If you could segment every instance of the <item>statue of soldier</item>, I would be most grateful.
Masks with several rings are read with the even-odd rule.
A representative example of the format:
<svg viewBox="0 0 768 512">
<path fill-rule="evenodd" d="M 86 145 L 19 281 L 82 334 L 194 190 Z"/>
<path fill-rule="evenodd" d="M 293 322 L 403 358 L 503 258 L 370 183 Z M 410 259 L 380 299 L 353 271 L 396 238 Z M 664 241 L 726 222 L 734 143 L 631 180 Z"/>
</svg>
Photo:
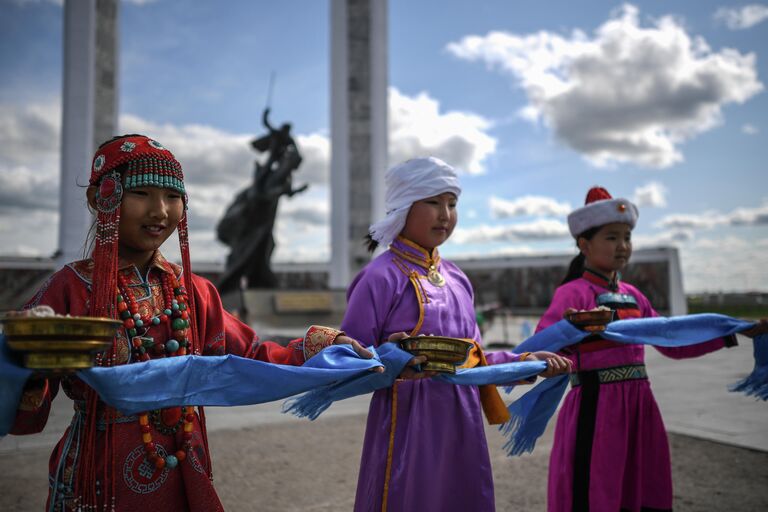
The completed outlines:
<svg viewBox="0 0 768 512">
<path fill-rule="evenodd" d="M 251 141 L 251 146 L 258 152 L 268 152 L 268 157 L 264 165 L 256 161 L 253 183 L 238 194 L 217 225 L 217 238 L 232 249 L 226 261 L 226 268 L 217 285 L 221 293 L 240 289 L 243 276 L 247 278 L 247 288 L 274 288 L 278 282 L 270 267 L 271 256 L 275 247 L 273 230 L 279 198 L 283 195 L 292 196 L 307 189 L 307 184 L 293 189 L 292 174 L 303 161 L 297 146 L 290 133 L 291 125 L 286 123 L 276 130 L 269 122 L 269 107 L 263 111 L 262 122 L 269 132 Z"/>
</svg>

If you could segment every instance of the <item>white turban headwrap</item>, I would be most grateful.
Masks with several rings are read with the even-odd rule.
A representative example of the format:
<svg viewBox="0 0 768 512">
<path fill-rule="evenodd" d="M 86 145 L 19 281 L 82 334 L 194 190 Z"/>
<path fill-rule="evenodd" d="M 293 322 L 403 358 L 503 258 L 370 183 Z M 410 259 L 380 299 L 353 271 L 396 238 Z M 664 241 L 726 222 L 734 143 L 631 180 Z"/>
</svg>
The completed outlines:
<svg viewBox="0 0 768 512">
<path fill-rule="evenodd" d="M 385 177 L 386 192 L 385 201 L 386 217 L 368 228 L 372 238 L 382 246 L 387 247 L 399 234 L 403 230 L 410 207 L 414 202 L 448 192 L 453 193 L 458 199 L 461 189 L 455 169 L 441 160 L 433 157 L 412 159 L 397 165 L 388 170 Z"/>
</svg>

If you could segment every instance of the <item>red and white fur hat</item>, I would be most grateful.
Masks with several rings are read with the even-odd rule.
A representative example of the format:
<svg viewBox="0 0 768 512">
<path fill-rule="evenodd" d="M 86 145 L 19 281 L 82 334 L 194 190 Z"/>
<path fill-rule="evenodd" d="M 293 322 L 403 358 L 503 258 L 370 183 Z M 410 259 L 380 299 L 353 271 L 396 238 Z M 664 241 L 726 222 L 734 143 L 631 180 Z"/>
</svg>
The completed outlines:
<svg viewBox="0 0 768 512">
<path fill-rule="evenodd" d="M 622 223 L 627 224 L 634 230 L 639 214 L 637 206 L 625 198 L 613 198 L 605 188 L 595 186 L 588 191 L 585 202 L 585 206 L 575 210 L 568 215 L 568 224 L 571 235 L 576 239 L 583 233 L 592 228 L 612 223 Z"/>
</svg>

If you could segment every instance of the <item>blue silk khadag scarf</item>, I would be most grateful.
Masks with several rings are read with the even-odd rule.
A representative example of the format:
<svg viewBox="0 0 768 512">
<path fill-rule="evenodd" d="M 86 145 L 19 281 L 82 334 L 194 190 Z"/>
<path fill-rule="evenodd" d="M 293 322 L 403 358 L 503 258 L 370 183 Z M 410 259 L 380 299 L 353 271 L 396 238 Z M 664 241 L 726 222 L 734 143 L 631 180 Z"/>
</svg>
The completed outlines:
<svg viewBox="0 0 768 512">
<path fill-rule="evenodd" d="M 94 389 L 103 401 L 127 415 L 160 408 L 184 405 L 219 406 L 251 405 L 279 400 L 303 393 L 302 399 L 286 408 L 299 416 L 314 418 L 336 401 L 390 386 L 413 356 L 390 342 L 374 350 L 374 359 L 360 359 L 349 345 L 330 346 L 300 366 L 276 365 L 231 355 L 206 357 L 195 356 L 166 358 L 112 367 L 97 367 L 77 372 L 78 377 Z M 5 435 L 12 427 L 25 382 L 32 372 L 19 366 L 14 354 L 7 349 L 4 338 L 0 334 L 0 435 Z M 496 365 L 458 379 L 456 383 L 475 385 L 485 383 L 505 384 L 536 375 L 547 367 L 543 361 L 521 364 Z M 385 373 L 370 371 L 384 365 Z"/>
<path fill-rule="evenodd" d="M 78 372 L 78 377 L 94 388 L 105 402 L 126 414 L 180 405 L 225 406 L 248 405 L 278 400 L 304 393 L 285 403 L 285 410 L 302 417 L 315 418 L 336 401 L 390 386 L 412 356 L 389 342 L 374 350 L 375 359 L 360 359 L 349 346 L 331 346 L 299 367 L 271 364 L 233 356 L 167 358 L 113 367 L 98 367 Z M 691 315 L 686 317 L 627 320 L 611 323 L 604 334 L 606 338 L 625 343 L 642 343 L 663 346 L 686 346 L 746 329 L 754 324 L 719 315 Z M 511 421 L 502 427 L 509 440 L 506 447 L 510 455 L 532 450 L 565 391 L 567 376 L 544 380 L 510 406 Z M 440 375 L 437 379 L 460 385 L 507 384 L 526 379 L 544 370 L 545 362 L 533 361 L 486 366 L 460 370 L 454 375 Z M 0 337 L 0 435 L 7 433 L 12 425 L 24 385 L 31 372 L 21 368 Z M 545 350 L 554 351 L 577 342 L 589 335 L 564 320 L 538 333 L 516 348 L 516 352 Z M 756 343 L 756 365 L 752 375 L 737 385 L 737 389 L 767 399 L 768 392 L 768 355 L 764 347 L 768 340 Z M 385 366 L 385 373 L 369 371 L 378 366 Z"/>
<path fill-rule="evenodd" d="M 156 359 L 145 362 L 111 367 L 97 367 L 77 372 L 77 376 L 97 391 L 103 401 L 129 415 L 153 409 L 184 405 L 229 406 L 258 404 L 278 400 L 341 381 L 346 381 L 383 364 L 379 359 L 360 359 L 349 346 L 340 345 L 328 348 L 299 367 L 272 364 L 231 355 L 210 357 L 193 356 Z M 0 334 L 0 435 L 6 435 L 12 426 L 25 382 L 32 372 L 19 366 L 17 355 L 10 352 L 5 344 L 5 338 Z"/>
<path fill-rule="evenodd" d="M 665 347 L 680 347 L 693 345 L 739 332 L 752 327 L 753 323 L 718 314 L 696 314 L 677 317 L 662 317 L 622 320 L 608 324 L 601 337 L 613 341 L 630 344 L 642 344 Z M 568 379 L 566 375 L 547 379 L 536 386 L 509 406 L 510 421 L 500 427 L 507 440 L 504 448 L 510 456 L 533 451 L 536 441 L 543 433 L 549 420 L 554 413 L 567 387 Z M 532 352 L 543 350 L 555 352 L 586 337 L 589 333 L 582 332 L 566 321 L 560 321 L 530 338 L 514 349 L 515 353 Z M 767 400 L 768 396 L 768 335 L 762 335 L 754 339 L 755 367 L 748 377 L 730 387 L 731 391 L 738 391 Z M 559 334 L 554 336 L 547 332 L 554 328 Z"/>
</svg>

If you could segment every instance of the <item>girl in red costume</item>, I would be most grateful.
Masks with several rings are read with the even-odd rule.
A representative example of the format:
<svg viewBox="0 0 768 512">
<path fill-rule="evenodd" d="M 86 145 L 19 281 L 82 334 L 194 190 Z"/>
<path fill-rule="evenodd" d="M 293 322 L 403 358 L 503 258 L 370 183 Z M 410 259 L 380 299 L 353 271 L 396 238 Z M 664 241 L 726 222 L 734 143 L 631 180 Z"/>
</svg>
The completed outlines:
<svg viewBox="0 0 768 512">
<path fill-rule="evenodd" d="M 231 354 L 274 363 L 299 365 L 326 346 L 335 343 L 351 344 L 359 355 L 370 358 L 371 354 L 338 330 L 311 326 L 304 339 L 293 340 L 286 348 L 271 342 L 260 342 L 253 331 L 224 310 L 218 292 L 210 282 L 190 272 L 185 191 L 182 168 L 171 152 L 159 143 L 143 135 L 125 135 L 103 143 L 94 156 L 87 196 L 89 205 L 96 211 L 95 244 L 90 258 L 68 264 L 49 279 L 25 308 L 48 305 L 58 314 L 117 318 L 123 321 L 111 349 L 99 355 L 97 365 L 105 366 L 128 364 L 155 358 Z M 75 416 L 50 457 L 48 510 L 121 510 L 213 511 L 223 509 L 212 483 L 203 409 L 190 406 L 151 411 L 135 416 L 126 416 L 101 402 L 95 392 L 75 376 L 29 380 L 11 434 L 29 434 L 42 431 L 59 385 L 74 402 Z M 178 232 L 183 265 L 169 263 L 157 249 L 174 231 Z"/>
</svg>

